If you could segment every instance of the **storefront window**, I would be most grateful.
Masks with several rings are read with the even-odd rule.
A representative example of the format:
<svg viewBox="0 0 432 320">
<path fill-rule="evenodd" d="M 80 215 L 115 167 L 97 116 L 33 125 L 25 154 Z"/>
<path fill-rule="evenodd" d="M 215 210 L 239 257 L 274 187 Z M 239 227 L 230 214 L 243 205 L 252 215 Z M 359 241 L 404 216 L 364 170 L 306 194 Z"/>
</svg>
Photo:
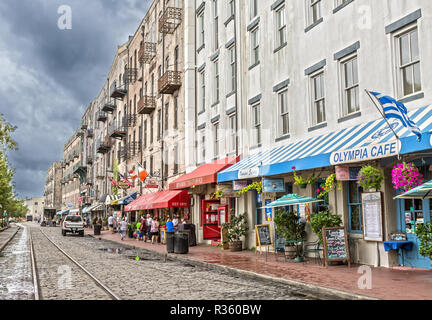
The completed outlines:
<svg viewBox="0 0 432 320">
<path fill-rule="evenodd" d="M 316 212 L 327 211 L 329 210 L 329 198 L 327 193 L 321 200 L 323 200 L 323 202 L 320 202 L 316 203 Z M 317 198 L 320 192 L 321 188 L 325 186 L 325 180 L 323 179 L 319 179 L 316 183 L 314 187 L 314 197 Z"/>
<path fill-rule="evenodd" d="M 350 181 L 347 188 L 348 192 L 348 206 L 349 228 L 350 233 L 362 233 L 362 225 L 361 202 L 361 194 L 363 191 L 361 187 L 359 187 L 356 181 Z"/>
</svg>

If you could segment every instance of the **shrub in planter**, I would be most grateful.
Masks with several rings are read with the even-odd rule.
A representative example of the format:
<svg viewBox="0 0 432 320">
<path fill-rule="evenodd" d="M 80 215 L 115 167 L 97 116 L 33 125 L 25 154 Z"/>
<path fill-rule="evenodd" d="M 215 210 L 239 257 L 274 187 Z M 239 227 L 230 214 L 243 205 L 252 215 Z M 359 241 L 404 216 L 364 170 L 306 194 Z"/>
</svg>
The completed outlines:
<svg viewBox="0 0 432 320">
<path fill-rule="evenodd" d="M 380 170 L 370 165 L 363 167 L 360 171 L 358 177 L 358 183 L 363 189 L 367 190 L 374 189 L 379 190 L 384 179 L 384 177 Z"/>
<path fill-rule="evenodd" d="M 288 241 L 292 241 L 299 240 L 306 238 L 306 230 L 305 232 L 306 223 L 299 222 L 299 216 L 294 212 L 288 212 L 280 208 L 276 210 L 276 214 L 274 220 L 276 229 L 275 230 L 280 236 Z M 287 244 L 286 250 L 287 254 L 290 258 L 301 257 L 300 248 L 297 243 L 293 243 L 291 244 Z"/>
<path fill-rule="evenodd" d="M 418 225 L 417 227 L 416 234 L 420 241 L 420 247 L 419 252 L 421 256 L 427 257 L 432 260 L 432 224 L 428 223 L 424 224 L 426 225 Z"/>
<path fill-rule="evenodd" d="M 127 227 L 127 233 L 129 238 L 134 238 L 134 236 L 133 235 L 137 228 L 137 223 L 132 223 L 134 224 L 128 224 Z"/>
<path fill-rule="evenodd" d="M 340 227 L 342 223 L 342 218 L 338 215 L 334 215 L 329 211 L 321 211 L 321 212 L 313 214 L 311 214 L 311 220 L 310 222 L 312 230 L 318 237 L 319 241 L 322 245 L 322 229 L 325 228 L 336 227 Z"/>
<path fill-rule="evenodd" d="M 398 164 L 393 168 L 392 173 L 392 181 L 395 190 L 401 190 L 407 192 L 418 186 L 423 185 L 424 181 L 423 175 L 420 174 L 418 169 L 412 164 L 408 164 L 404 162 L 403 164 Z"/>
<path fill-rule="evenodd" d="M 241 237 L 246 236 L 249 229 L 247 225 L 247 213 L 237 216 L 231 214 L 229 222 L 222 225 L 222 227 L 226 229 L 226 239 L 223 244 L 229 243 L 230 245 L 231 251 L 242 251 L 242 246 Z"/>
</svg>

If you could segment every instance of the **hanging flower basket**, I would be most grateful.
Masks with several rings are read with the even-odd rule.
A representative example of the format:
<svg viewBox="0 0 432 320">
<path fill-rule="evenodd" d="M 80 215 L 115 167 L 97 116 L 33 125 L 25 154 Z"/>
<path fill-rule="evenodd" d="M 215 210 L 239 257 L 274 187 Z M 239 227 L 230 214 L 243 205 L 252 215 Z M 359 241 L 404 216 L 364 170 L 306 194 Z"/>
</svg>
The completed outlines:
<svg viewBox="0 0 432 320">
<path fill-rule="evenodd" d="M 341 182 L 336 179 L 336 172 L 328 177 L 327 178 L 325 184 L 321 184 L 318 190 L 317 189 L 318 199 L 322 199 L 330 192 L 337 189 L 340 190 L 342 189 L 342 185 Z"/>
<path fill-rule="evenodd" d="M 316 176 L 314 172 L 313 175 L 307 178 L 303 178 L 303 177 L 297 175 L 296 171 L 296 167 L 292 167 L 295 183 L 297 185 L 302 189 L 306 189 L 308 184 L 312 185 L 319 179 L 320 175 Z"/>
<path fill-rule="evenodd" d="M 398 164 L 393 168 L 392 173 L 392 181 L 395 190 L 399 190 L 407 192 L 418 186 L 422 185 L 424 182 L 424 178 L 422 174 L 420 174 L 418 168 L 413 165 L 412 163 L 408 164 L 404 162 L 403 164 Z"/>
<path fill-rule="evenodd" d="M 368 190 L 380 190 L 384 178 L 380 170 L 370 165 L 363 167 L 360 171 L 358 177 L 358 183 L 363 189 Z"/>
</svg>

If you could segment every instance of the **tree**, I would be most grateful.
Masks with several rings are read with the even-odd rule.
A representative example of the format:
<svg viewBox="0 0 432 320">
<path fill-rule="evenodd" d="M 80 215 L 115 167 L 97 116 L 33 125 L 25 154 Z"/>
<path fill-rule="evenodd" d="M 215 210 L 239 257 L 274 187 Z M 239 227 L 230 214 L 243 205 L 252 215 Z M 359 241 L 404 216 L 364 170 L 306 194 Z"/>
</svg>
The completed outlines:
<svg viewBox="0 0 432 320">
<path fill-rule="evenodd" d="M 0 113 L 0 152 L 4 152 L 7 149 L 13 150 L 17 150 L 17 143 L 12 139 L 10 135 L 18 128 L 14 126 L 13 126 L 4 119 L 3 114 Z"/>
</svg>

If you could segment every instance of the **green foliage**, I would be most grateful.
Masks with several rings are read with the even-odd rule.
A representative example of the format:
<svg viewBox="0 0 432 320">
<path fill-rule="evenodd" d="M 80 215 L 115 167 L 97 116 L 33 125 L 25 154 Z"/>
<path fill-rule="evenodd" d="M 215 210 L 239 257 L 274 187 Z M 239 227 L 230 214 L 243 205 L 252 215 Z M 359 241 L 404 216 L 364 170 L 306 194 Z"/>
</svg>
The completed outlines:
<svg viewBox="0 0 432 320">
<path fill-rule="evenodd" d="M 10 135 L 18 128 L 14 126 L 13 126 L 4 119 L 3 114 L 0 113 L 0 152 L 3 152 L 2 153 L 7 149 L 13 150 L 17 150 L 17 143 L 12 139 Z"/>
<path fill-rule="evenodd" d="M 137 223 L 135 222 L 136 223 L 128 224 L 127 227 L 127 233 L 129 237 L 129 238 L 133 238 L 133 235 L 134 233 L 137 229 Z"/>
<path fill-rule="evenodd" d="M 334 215 L 329 211 L 322 211 L 320 212 L 315 214 L 311 214 L 311 220 L 310 222 L 312 230 L 318 237 L 319 238 L 319 242 L 322 243 L 322 229 L 325 228 L 333 227 L 337 227 L 341 226 L 342 222 L 342 218 L 338 215 Z"/>
<path fill-rule="evenodd" d="M 289 212 L 280 208 L 276 210 L 276 214 L 274 220 L 276 227 L 276 231 L 280 236 L 288 241 L 296 240 L 300 240 L 306 238 L 306 230 L 305 232 L 306 223 L 299 222 L 299 216 L 294 212 Z"/>
<path fill-rule="evenodd" d="M 418 225 L 417 227 L 416 234 L 420 241 L 420 249 L 419 251 L 420 255 L 424 256 L 425 257 L 429 257 L 432 261 L 432 224 L 428 223 L 424 224 L 426 225 Z"/>
<path fill-rule="evenodd" d="M 221 190 L 217 190 L 216 192 L 212 194 L 211 199 L 218 200 L 219 200 L 224 196 L 224 192 Z"/>
<path fill-rule="evenodd" d="M 328 177 L 327 178 L 324 186 L 324 190 L 318 194 L 318 198 L 321 199 L 325 197 L 328 193 L 336 189 L 340 190 L 342 189 L 342 185 L 341 182 L 336 179 L 336 172 Z"/>
<path fill-rule="evenodd" d="M 235 216 L 232 212 L 228 223 L 223 224 L 222 227 L 227 229 L 226 240 L 224 243 L 229 243 L 240 240 L 242 236 L 246 236 L 249 229 L 247 225 L 247 213 L 241 214 L 243 215 Z"/>
<path fill-rule="evenodd" d="M 370 165 L 363 167 L 360 171 L 358 177 L 358 184 L 363 188 L 367 190 L 368 189 L 374 189 L 379 190 L 384 179 L 384 177 L 379 169 L 374 167 Z"/>
<path fill-rule="evenodd" d="M 118 170 L 119 172 L 118 163 L 118 159 L 116 158 L 114 159 L 113 172 L 113 179 L 116 181 L 118 181 Z M 118 187 L 116 186 L 114 187 L 113 185 L 112 190 L 113 195 L 118 195 Z"/>
<path fill-rule="evenodd" d="M 297 185 L 312 185 L 320 178 L 320 174 L 318 175 L 315 174 L 315 171 L 310 177 L 304 178 L 298 175 L 297 174 L 295 170 L 293 171 L 295 183 Z"/>
<path fill-rule="evenodd" d="M 257 194 L 261 194 L 263 189 L 262 181 L 258 181 L 260 182 L 255 182 L 247 186 L 243 189 L 239 191 L 237 191 L 237 194 L 241 195 L 246 193 L 252 190 L 255 190 L 259 193 Z"/>
</svg>

